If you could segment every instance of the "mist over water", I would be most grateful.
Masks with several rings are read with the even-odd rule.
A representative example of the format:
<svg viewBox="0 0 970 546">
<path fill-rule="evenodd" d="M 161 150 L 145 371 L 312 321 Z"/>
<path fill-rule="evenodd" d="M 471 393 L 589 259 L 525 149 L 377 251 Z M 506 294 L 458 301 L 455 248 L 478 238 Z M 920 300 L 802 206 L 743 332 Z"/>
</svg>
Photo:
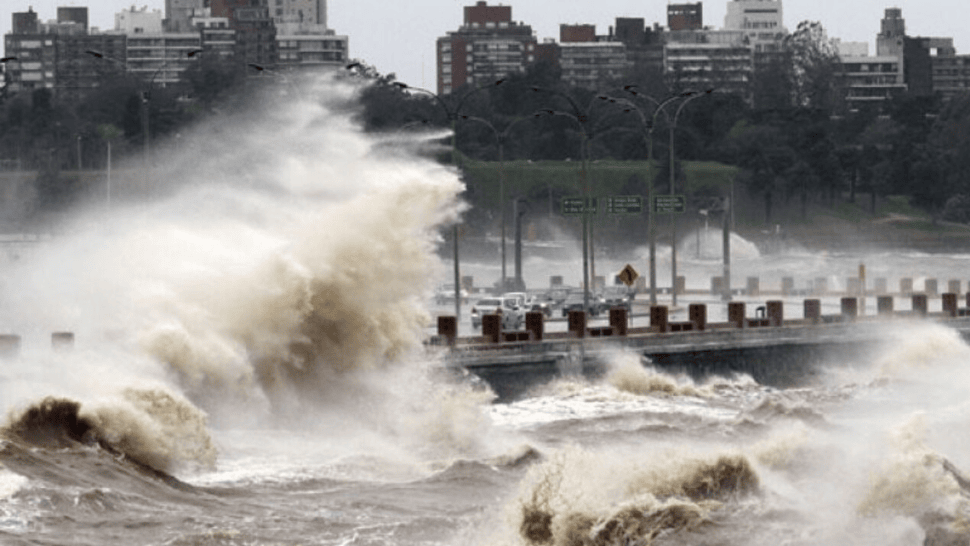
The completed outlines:
<svg viewBox="0 0 970 546">
<path fill-rule="evenodd" d="M 120 192 L 111 208 L 93 205 L 71 217 L 51 239 L 1 267 L 0 329 L 24 336 L 21 355 L 0 362 L 0 398 L 7 420 L 0 433 L 0 541 L 102 544 L 346 544 L 563 546 L 711 544 L 752 545 L 935 545 L 967 543 L 970 517 L 969 347 L 957 332 L 935 324 L 902 321 L 887 327 L 881 347 L 866 354 L 835 357 L 821 366 L 812 383 L 784 389 L 763 385 L 744 375 L 698 379 L 675 375 L 619 348 L 605 357 L 606 374 L 599 379 L 565 376 L 532 388 L 523 398 L 500 404 L 480 381 L 443 374 L 443 355 L 420 347 L 430 320 L 428 295 L 451 271 L 435 253 L 439 234 L 462 214 L 457 175 L 418 153 L 442 133 L 364 135 L 353 120 L 355 86 L 317 77 L 271 93 L 246 115 L 216 116 L 172 147 L 150 199 Z M 731 236 L 739 276 L 755 272 L 773 281 L 791 272 L 837 281 L 857 267 L 861 257 L 793 252 L 767 256 Z M 969 258 L 889 253 L 864 257 L 873 275 L 956 276 Z M 719 234 L 702 242 L 700 259 L 678 246 L 686 272 L 703 278 L 718 270 Z M 579 272 L 577 259 L 526 257 L 528 282 Z M 52 350 L 50 333 L 75 332 L 73 350 Z M 465 264 L 465 272 L 497 274 L 498 262 Z M 598 262 L 599 273 L 627 262 L 623 257 Z"/>
</svg>

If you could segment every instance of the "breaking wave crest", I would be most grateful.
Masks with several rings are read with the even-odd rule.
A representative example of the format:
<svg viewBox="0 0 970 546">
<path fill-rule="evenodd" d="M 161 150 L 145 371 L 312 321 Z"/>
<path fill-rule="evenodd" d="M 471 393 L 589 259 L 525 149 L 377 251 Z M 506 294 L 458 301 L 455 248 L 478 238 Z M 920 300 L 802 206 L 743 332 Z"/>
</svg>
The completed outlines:
<svg viewBox="0 0 970 546">
<path fill-rule="evenodd" d="M 607 381 L 619 390 L 633 394 L 642 395 L 692 396 L 699 397 L 709 396 L 710 392 L 697 387 L 688 379 L 680 380 L 667 374 L 660 373 L 641 360 L 640 355 L 624 353 L 615 357 L 611 362 L 610 370 L 607 376 Z"/>
<path fill-rule="evenodd" d="M 685 530 L 706 521 L 709 514 L 724 503 L 760 492 L 760 481 L 748 459 L 739 455 L 721 455 L 703 459 L 671 457 L 667 463 L 648 468 L 626 461 L 609 460 L 606 456 L 578 450 L 566 450 L 533 467 L 523 484 L 527 484 L 519 501 L 519 535 L 529 544 L 574 545 L 649 544 L 659 533 Z M 616 499 L 618 490 L 623 495 Z"/>
<path fill-rule="evenodd" d="M 216 450 L 207 430 L 205 415 L 186 400 L 165 391 L 127 389 L 115 400 L 85 405 L 70 399 L 48 397 L 33 405 L 9 416 L 9 422 L 1 433 L 8 439 L 31 446 L 49 449 L 58 449 L 97 445 L 113 453 L 120 454 L 140 465 L 168 474 L 187 469 L 211 469 L 215 464 Z"/>
</svg>

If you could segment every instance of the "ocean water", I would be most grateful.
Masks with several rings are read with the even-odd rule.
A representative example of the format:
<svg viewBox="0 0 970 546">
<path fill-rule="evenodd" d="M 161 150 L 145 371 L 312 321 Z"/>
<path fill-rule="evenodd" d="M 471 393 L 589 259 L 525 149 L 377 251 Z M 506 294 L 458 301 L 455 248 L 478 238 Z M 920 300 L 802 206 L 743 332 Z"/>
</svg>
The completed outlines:
<svg viewBox="0 0 970 546">
<path fill-rule="evenodd" d="M 0 402 L 5 410 L 0 442 L 0 544 L 21 545 L 648 545 L 950 545 L 970 542 L 970 401 L 970 348 L 957 333 L 940 325 L 916 322 L 888 324 L 885 346 L 862 357 L 832 358 L 807 385 L 764 386 L 745 376 L 692 379 L 662 373 L 637 355 L 618 350 L 607 358 L 602 378 L 561 377 L 501 404 L 483 383 L 444 372 L 446 354 L 423 347 L 432 288 L 451 272 L 435 255 L 440 230 L 461 214 L 459 178 L 452 171 L 420 158 L 420 138 L 364 136 L 353 121 L 354 86 L 321 78 L 305 82 L 300 102 L 272 96 L 253 115 L 210 120 L 167 158 L 168 172 L 150 200 L 82 210 L 53 238 L 3 264 L 0 309 L 1 329 L 23 336 L 19 352 L 0 360 Z M 792 270 L 838 278 L 864 260 L 874 272 L 959 278 L 970 257 L 891 253 L 876 255 L 816 255 L 793 250 L 776 255 L 746 254 L 738 268 L 777 274 Z M 74 332 L 73 348 L 52 348 L 50 334 Z M 699 275 L 714 266 L 703 255 L 683 266 Z M 575 264 L 548 264 L 550 271 Z"/>
</svg>

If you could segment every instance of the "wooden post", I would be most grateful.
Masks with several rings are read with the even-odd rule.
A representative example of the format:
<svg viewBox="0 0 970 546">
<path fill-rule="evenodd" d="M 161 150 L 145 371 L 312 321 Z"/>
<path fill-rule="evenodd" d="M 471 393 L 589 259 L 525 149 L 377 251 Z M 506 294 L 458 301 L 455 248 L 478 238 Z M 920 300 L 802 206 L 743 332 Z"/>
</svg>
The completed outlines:
<svg viewBox="0 0 970 546">
<path fill-rule="evenodd" d="M 942 295 L 942 309 L 945 316 L 950 317 L 955 317 L 958 315 L 957 294 L 948 292 Z"/>
<path fill-rule="evenodd" d="M 458 326 L 457 318 L 454 316 L 438 316 L 437 323 L 438 336 L 444 337 L 448 345 L 454 346 L 456 341 Z M 73 343 L 73 333 L 70 341 Z M 52 334 L 55 336 L 59 334 Z M 56 340 L 52 340 L 53 343 Z"/>
<path fill-rule="evenodd" d="M 627 309 L 624 307 L 614 307 L 609 310 L 609 322 L 615 336 L 626 336 L 628 332 L 628 324 Z"/>
<path fill-rule="evenodd" d="M 774 300 L 766 302 L 766 312 L 770 327 L 778 327 L 782 326 L 784 321 L 783 306 L 783 302 L 778 300 Z"/>
<path fill-rule="evenodd" d="M 525 327 L 531 334 L 531 340 L 535 342 L 539 342 L 543 340 L 544 330 L 544 315 L 542 312 L 534 311 L 526 312 L 525 319 Z"/>
<path fill-rule="evenodd" d="M 667 306 L 651 306 L 650 311 L 650 326 L 656 329 L 658 333 L 664 333 L 669 331 L 668 310 Z"/>
<path fill-rule="evenodd" d="M 927 295 L 925 294 L 912 294 L 912 309 L 916 315 L 921 316 L 926 316 L 928 312 Z"/>
<path fill-rule="evenodd" d="M 586 337 L 587 316 L 585 312 L 581 310 L 571 310 L 568 314 L 568 330 L 572 337 L 581 338 Z"/>
<path fill-rule="evenodd" d="M 707 308 L 706 304 L 698 303 L 694 303 L 689 305 L 688 309 L 689 313 L 689 319 L 693 324 L 694 329 L 700 331 L 706 330 L 707 318 Z"/>
<path fill-rule="evenodd" d="M 804 319 L 810 324 L 818 324 L 821 320 L 821 301 L 818 299 L 806 299 L 803 304 L 804 306 Z"/>
<path fill-rule="evenodd" d="M 738 328 L 745 328 L 745 320 L 746 306 L 744 302 L 728 302 L 728 322 L 733 324 Z"/>
<path fill-rule="evenodd" d="M 486 342 L 489 343 L 499 343 L 502 331 L 502 316 L 499 314 L 486 314 L 482 316 L 482 332 Z"/>
<path fill-rule="evenodd" d="M 858 316 L 858 299 L 854 297 L 843 297 L 841 300 L 841 315 L 844 321 L 854 321 Z"/>
</svg>

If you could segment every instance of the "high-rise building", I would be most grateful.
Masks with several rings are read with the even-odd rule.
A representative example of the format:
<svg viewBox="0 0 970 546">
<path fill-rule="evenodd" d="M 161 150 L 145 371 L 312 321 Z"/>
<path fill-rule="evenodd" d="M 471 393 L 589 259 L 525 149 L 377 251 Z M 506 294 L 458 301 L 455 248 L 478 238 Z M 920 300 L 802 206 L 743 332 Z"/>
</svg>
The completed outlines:
<svg viewBox="0 0 970 546">
<path fill-rule="evenodd" d="M 270 10 L 270 14 L 276 24 L 279 25 L 286 23 L 302 23 L 327 26 L 327 5 L 326 0 L 271 0 Z"/>
<path fill-rule="evenodd" d="M 208 6 L 209 0 L 165 0 L 165 16 L 164 25 L 167 32 L 179 33 L 190 32 L 194 29 L 191 23 L 192 17 Z"/>
<path fill-rule="evenodd" d="M 668 4 L 667 11 L 668 26 L 671 31 L 692 30 L 699 30 L 703 29 L 703 6 L 701 2 L 696 3 L 682 4 Z"/>
<path fill-rule="evenodd" d="M 230 28 L 236 31 L 237 51 L 239 59 L 246 63 L 261 66 L 275 66 L 279 60 L 279 51 L 277 41 L 277 31 L 273 20 L 270 15 L 269 0 L 210 0 L 211 15 L 215 17 L 224 17 L 228 19 Z"/>
<path fill-rule="evenodd" d="M 525 67 L 536 61 L 537 43 L 531 26 L 512 21 L 512 6 L 490 6 L 484 1 L 478 1 L 476 5 L 464 7 L 464 24 L 457 30 L 437 39 L 437 93 L 442 94 L 450 93 L 466 85 L 478 85 L 499 80 L 509 73 L 524 71 Z"/>
</svg>

